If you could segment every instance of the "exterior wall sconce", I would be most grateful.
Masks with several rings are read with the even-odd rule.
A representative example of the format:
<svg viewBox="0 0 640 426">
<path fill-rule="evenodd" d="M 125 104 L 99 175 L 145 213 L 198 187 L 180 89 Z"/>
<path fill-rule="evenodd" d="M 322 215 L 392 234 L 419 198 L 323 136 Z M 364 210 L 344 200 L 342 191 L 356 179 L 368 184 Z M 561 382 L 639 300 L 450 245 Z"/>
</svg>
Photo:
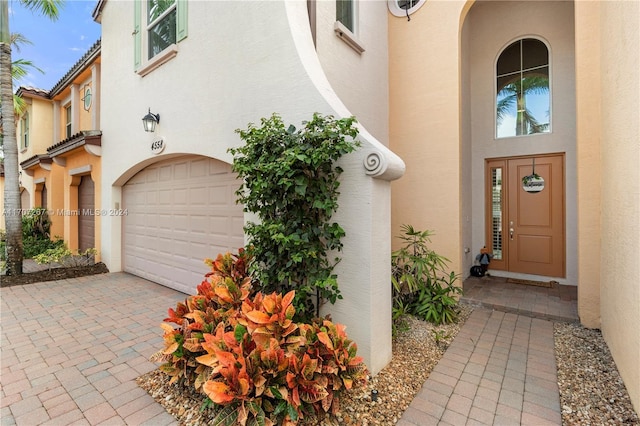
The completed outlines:
<svg viewBox="0 0 640 426">
<path fill-rule="evenodd" d="M 160 119 L 160 115 L 151 113 L 149 108 L 149 113 L 142 118 L 144 129 L 147 132 L 154 132 L 157 124 L 159 123 Z"/>
</svg>

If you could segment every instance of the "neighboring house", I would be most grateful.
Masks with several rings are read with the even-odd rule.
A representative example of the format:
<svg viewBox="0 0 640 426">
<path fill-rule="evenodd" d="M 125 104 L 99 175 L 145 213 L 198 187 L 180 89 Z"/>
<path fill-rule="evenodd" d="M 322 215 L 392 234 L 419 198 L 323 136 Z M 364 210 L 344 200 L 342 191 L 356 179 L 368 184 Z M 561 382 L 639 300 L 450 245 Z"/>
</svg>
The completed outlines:
<svg viewBox="0 0 640 426">
<path fill-rule="evenodd" d="M 21 168 L 22 208 L 45 207 L 52 222 L 51 236 L 63 238 L 70 250 L 100 248 L 100 200 L 101 164 L 100 160 L 101 140 L 99 107 L 100 93 L 100 41 L 97 41 L 89 50 L 50 91 L 20 87 L 17 92 L 27 103 L 27 110 L 17 118 L 17 130 L 20 146 L 19 158 Z"/>
<path fill-rule="evenodd" d="M 48 91 L 30 87 L 20 87 L 16 94 L 24 100 L 26 105 L 25 111 L 16 118 L 16 136 L 19 149 L 19 163 L 28 158 L 38 158 L 38 153 L 44 153 L 51 140 L 52 117 L 51 104 L 47 97 Z M 42 206 L 42 196 L 43 182 L 34 183 L 33 175 L 21 169 L 19 178 L 21 195 L 21 206 L 24 211 L 34 207 Z M 45 163 L 50 164 L 51 160 L 43 159 L 43 167 Z M 40 179 L 39 175 L 36 179 Z"/>
<path fill-rule="evenodd" d="M 334 319 L 345 324 L 373 373 L 379 371 L 391 357 L 389 260 L 392 241 L 403 223 L 434 231 L 433 248 L 451 260 L 450 267 L 464 278 L 483 245 L 493 253 L 492 274 L 554 281 L 578 287 L 579 315 L 584 326 L 601 328 L 637 410 L 640 406 L 640 285 L 640 233 L 639 54 L 640 2 L 546 1 L 542 2 L 390 0 L 386 1 L 310 1 L 123 2 L 99 0 L 93 17 L 102 24 L 103 93 L 101 116 L 104 143 L 101 204 L 114 214 L 102 218 L 100 251 L 110 271 L 123 270 L 191 294 L 206 270 L 201 259 L 242 246 L 244 215 L 233 194 L 238 185 L 231 171 L 228 149 L 241 143 L 234 131 L 277 111 L 287 122 L 299 123 L 317 112 L 343 116 L 354 115 L 360 120 L 362 149 L 340 161 L 344 169 L 338 219 L 346 230 L 345 249 L 337 271 L 344 299 L 330 309 Z M 144 132 L 140 120 L 148 112 L 160 115 L 155 132 Z"/>
</svg>

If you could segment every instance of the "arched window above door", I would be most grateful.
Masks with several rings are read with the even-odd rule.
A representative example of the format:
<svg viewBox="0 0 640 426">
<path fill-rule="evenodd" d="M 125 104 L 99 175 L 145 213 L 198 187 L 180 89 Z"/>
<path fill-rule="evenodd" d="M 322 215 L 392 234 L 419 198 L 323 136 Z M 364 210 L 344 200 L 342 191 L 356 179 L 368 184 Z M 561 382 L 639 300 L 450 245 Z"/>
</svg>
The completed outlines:
<svg viewBox="0 0 640 426">
<path fill-rule="evenodd" d="M 537 134 L 550 132 L 551 119 L 549 81 L 550 77 L 549 66 L 549 51 L 546 44 L 540 40 L 532 38 L 523 38 L 512 43 L 503 50 L 496 63 L 496 137 L 499 138 Z"/>
</svg>

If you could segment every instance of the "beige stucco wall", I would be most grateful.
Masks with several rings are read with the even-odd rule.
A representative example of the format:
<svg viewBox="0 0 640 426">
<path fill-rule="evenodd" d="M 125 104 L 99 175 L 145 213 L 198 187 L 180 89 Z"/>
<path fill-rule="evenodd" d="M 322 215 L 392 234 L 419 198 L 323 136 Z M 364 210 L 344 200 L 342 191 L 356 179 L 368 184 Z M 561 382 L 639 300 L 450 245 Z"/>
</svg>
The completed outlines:
<svg viewBox="0 0 640 426">
<path fill-rule="evenodd" d="M 637 328 L 640 322 L 640 198 L 640 86 L 638 75 L 640 68 L 640 1 L 618 1 L 614 2 L 603 2 L 600 6 L 601 42 L 600 46 L 601 64 L 601 148 L 602 188 L 601 219 L 602 228 L 601 279 L 601 304 L 602 332 L 615 360 L 636 410 L 640 410 L 640 333 Z"/>
<path fill-rule="evenodd" d="M 428 1 L 410 18 L 389 16 L 390 142 L 390 148 L 404 159 L 407 169 L 403 178 L 392 183 L 392 235 L 398 235 L 402 224 L 409 224 L 420 230 L 428 229 L 435 231 L 431 247 L 451 260 L 450 268 L 461 273 L 463 262 L 463 249 L 461 231 L 464 219 L 461 208 L 461 103 L 460 80 L 461 76 L 460 41 L 461 15 L 466 6 L 464 1 Z"/>
<path fill-rule="evenodd" d="M 30 118 L 29 128 L 30 136 L 30 144 L 25 156 L 21 158 L 21 161 L 33 155 L 38 154 L 46 153 L 46 148 L 50 146 L 51 136 L 51 130 L 53 121 L 52 112 L 51 101 L 36 97 L 29 98 L 30 104 L 28 110 Z"/>
<path fill-rule="evenodd" d="M 355 36 L 366 51 L 359 53 L 337 36 L 334 27 L 336 16 L 336 1 L 316 1 L 317 21 L 316 49 L 323 69 L 332 87 L 346 106 L 367 129 L 381 142 L 388 145 L 388 65 L 387 6 L 386 1 L 366 1 L 354 2 L 356 6 L 356 19 Z"/>
<path fill-rule="evenodd" d="M 601 154 L 600 145 L 601 123 L 601 96 L 602 92 L 600 77 L 601 70 L 600 45 L 600 2 L 582 2 L 575 2 L 576 26 L 576 121 L 578 212 L 578 275 L 579 279 L 578 294 L 578 314 L 583 325 L 592 328 L 600 328 L 600 292 L 601 270 L 601 212 L 602 194 L 600 189 L 601 173 Z"/>
<path fill-rule="evenodd" d="M 46 153 L 46 149 L 50 144 L 52 120 L 52 110 L 50 101 L 36 96 L 33 97 L 26 94 L 23 97 L 27 104 L 27 112 L 29 119 L 29 146 L 25 149 L 20 149 L 18 159 L 19 163 L 38 154 L 42 154 Z M 29 194 L 29 207 L 40 206 L 40 200 L 36 200 L 36 192 L 33 183 L 35 179 L 20 168 L 21 173 L 20 178 L 21 186 L 27 189 Z M 17 127 L 16 131 L 18 140 L 18 146 L 21 147 L 22 133 L 22 116 L 16 120 Z"/>
<path fill-rule="evenodd" d="M 93 87 L 91 77 L 78 84 L 78 94 L 77 103 L 79 110 L 79 122 L 78 131 L 89 130 L 98 129 L 93 125 L 92 109 L 96 107 L 92 104 L 91 108 L 88 111 L 84 109 L 84 104 L 82 98 L 84 94 L 83 89 L 86 85 L 92 88 L 93 93 Z M 93 100 L 95 101 L 95 95 L 91 94 L 94 98 Z"/>
<path fill-rule="evenodd" d="M 242 142 L 234 131 L 277 111 L 287 123 L 299 124 L 317 112 L 339 117 L 352 115 L 328 81 L 312 43 L 305 2 L 270 1 L 266 2 L 189 2 L 188 37 L 176 45 L 178 55 L 143 77 L 133 70 L 133 41 L 130 31 L 122 31 L 122 23 L 133 20 L 133 2 L 108 1 L 102 11 L 102 93 L 127 93 L 127 103 L 118 97 L 104 96 L 100 105 L 103 155 L 102 208 L 118 209 L 122 204 L 122 185 L 132 176 L 147 165 L 164 158 L 187 154 L 203 155 L 227 162 L 233 161 L 227 149 Z M 400 175 L 404 164 L 365 128 L 361 128 L 362 149 L 340 160 L 345 171 L 342 177 L 340 209 L 335 218 L 346 231 L 342 259 L 336 271 L 344 299 L 330 308 L 333 319 L 347 325 L 349 336 L 358 343 L 359 351 L 374 374 L 385 366 L 391 357 L 390 247 L 389 243 L 390 179 Z M 122 269 L 121 219 L 115 216 L 102 219 L 102 258 L 112 272 Z M 149 109 L 162 117 L 154 134 L 143 132 L 141 120 Z M 153 138 L 162 138 L 167 145 L 161 156 L 155 156 L 149 151 Z M 371 158 L 380 160 L 379 173 L 365 170 L 364 161 Z M 380 107 L 377 117 L 368 121 L 387 121 L 385 107 Z M 372 72 L 362 67 L 352 70 L 355 76 Z M 203 253 L 203 257 L 213 257 L 216 253 Z M 375 92 L 377 86 L 363 88 Z M 386 69 L 386 62 L 376 64 Z M 373 114 L 368 106 L 366 114 Z"/>
</svg>

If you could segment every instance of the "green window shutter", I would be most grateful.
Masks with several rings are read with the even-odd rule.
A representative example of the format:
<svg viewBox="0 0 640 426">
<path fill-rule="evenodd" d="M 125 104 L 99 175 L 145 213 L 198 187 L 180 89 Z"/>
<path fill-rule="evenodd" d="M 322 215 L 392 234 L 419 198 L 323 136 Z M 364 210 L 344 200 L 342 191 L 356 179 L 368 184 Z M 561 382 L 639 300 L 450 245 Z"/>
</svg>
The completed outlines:
<svg viewBox="0 0 640 426">
<path fill-rule="evenodd" d="M 141 60 L 142 48 L 141 43 L 142 39 L 141 28 L 141 7 L 142 5 L 141 0 L 134 0 L 134 33 L 133 31 L 134 38 L 134 69 L 138 69 L 141 64 Z"/>
<path fill-rule="evenodd" d="M 180 41 L 187 37 L 188 33 L 187 30 L 188 14 L 187 16 L 188 4 L 187 6 L 188 0 L 177 0 L 177 21 L 176 25 L 177 27 L 177 31 L 176 42 Z"/>
</svg>

